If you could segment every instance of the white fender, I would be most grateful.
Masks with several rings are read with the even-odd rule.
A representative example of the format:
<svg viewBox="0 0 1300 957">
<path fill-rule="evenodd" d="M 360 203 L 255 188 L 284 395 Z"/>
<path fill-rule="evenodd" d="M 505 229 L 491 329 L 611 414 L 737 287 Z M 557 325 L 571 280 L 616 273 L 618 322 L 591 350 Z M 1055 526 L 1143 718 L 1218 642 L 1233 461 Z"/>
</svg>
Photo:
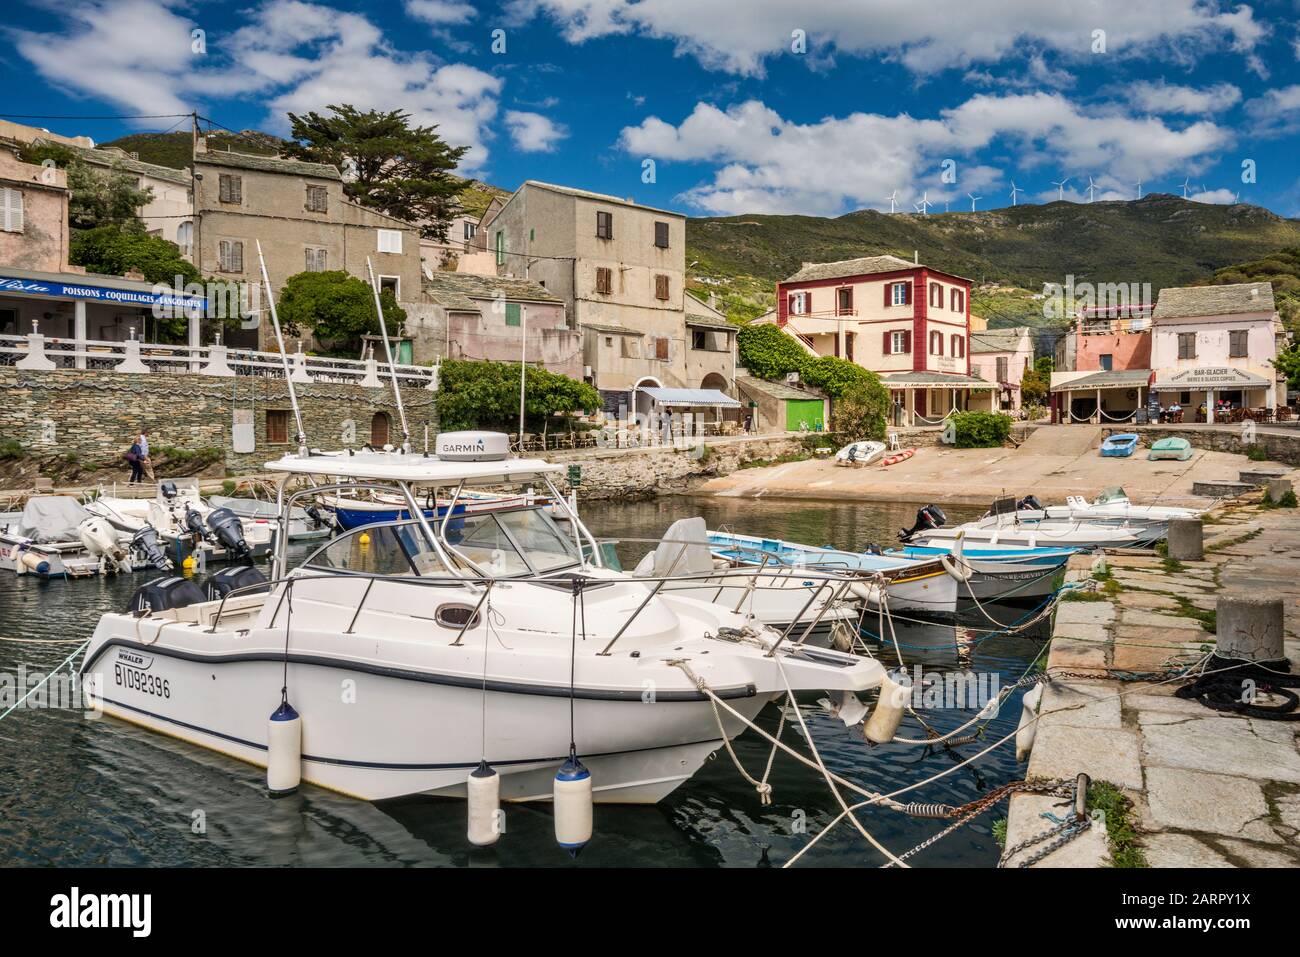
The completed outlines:
<svg viewBox="0 0 1300 957">
<path fill-rule="evenodd" d="M 499 815 L 500 803 L 499 799 L 500 775 L 484 761 L 467 778 L 468 825 L 467 836 L 470 843 L 476 846 L 487 846 L 496 843 L 500 836 Z"/>
<path fill-rule="evenodd" d="M 887 672 L 883 677 L 877 702 L 865 725 L 864 732 L 868 740 L 877 743 L 887 743 L 893 740 L 903 715 L 905 708 L 910 701 L 912 692 L 911 681 L 906 672 L 900 671 L 891 674 Z"/>
<path fill-rule="evenodd" d="M 1015 738 L 1016 748 L 1016 758 L 1018 762 L 1023 762 L 1028 760 L 1034 743 L 1037 724 L 1036 718 L 1040 707 L 1043 694 L 1043 684 L 1039 683 L 1025 693 L 1022 699 L 1022 712 Z"/>
</svg>

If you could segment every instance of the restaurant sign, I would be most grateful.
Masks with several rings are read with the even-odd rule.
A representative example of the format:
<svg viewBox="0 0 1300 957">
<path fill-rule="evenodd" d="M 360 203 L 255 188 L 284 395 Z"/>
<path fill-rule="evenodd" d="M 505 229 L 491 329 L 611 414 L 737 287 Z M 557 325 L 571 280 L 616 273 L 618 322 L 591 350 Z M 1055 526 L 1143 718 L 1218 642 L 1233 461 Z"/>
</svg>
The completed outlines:
<svg viewBox="0 0 1300 957">
<path fill-rule="evenodd" d="M 1159 389 L 1201 390 L 1215 389 L 1267 388 L 1270 384 L 1266 379 L 1241 369 L 1230 367 L 1202 367 L 1185 369 L 1161 378 L 1153 388 Z"/>
<path fill-rule="evenodd" d="M 0 294 L 5 292 L 103 302 L 144 307 L 158 306 L 187 309 L 192 308 L 205 309 L 207 301 L 204 297 L 181 294 L 161 286 L 149 291 L 134 290 L 81 284 L 70 284 L 56 281 L 36 280 L 0 275 Z"/>
</svg>

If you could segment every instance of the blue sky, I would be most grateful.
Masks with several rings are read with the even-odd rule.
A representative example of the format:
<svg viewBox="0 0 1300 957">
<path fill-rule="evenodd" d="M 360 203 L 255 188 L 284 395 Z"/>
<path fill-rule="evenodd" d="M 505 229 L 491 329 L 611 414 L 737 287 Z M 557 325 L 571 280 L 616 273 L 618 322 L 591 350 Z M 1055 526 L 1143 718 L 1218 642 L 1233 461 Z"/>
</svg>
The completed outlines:
<svg viewBox="0 0 1300 957">
<path fill-rule="evenodd" d="M 394 0 L 372 3 L 271 0 L 244 5 L 200 0 L 10 0 L 0 35 L 0 113 L 91 116 L 200 112 L 229 128 L 288 133 L 285 115 L 344 101 L 362 107 L 406 109 L 470 150 L 465 171 L 508 189 L 531 177 L 612 193 L 695 215 L 785 211 L 832 216 L 863 207 L 911 209 L 924 195 L 938 209 L 1006 206 L 1013 180 L 1022 203 L 1054 200 L 1065 176 L 1064 198 L 1085 201 L 1090 176 L 1098 199 L 1132 199 L 1136 189 L 1181 193 L 1208 202 L 1251 202 L 1295 218 L 1300 208 L 1300 0 L 1239 4 L 1189 0 L 1072 2 L 956 0 L 524 0 L 473 4 L 459 0 Z M 24 121 L 105 141 L 130 131 L 167 129 L 175 119 L 103 120 L 48 119 Z"/>
</svg>

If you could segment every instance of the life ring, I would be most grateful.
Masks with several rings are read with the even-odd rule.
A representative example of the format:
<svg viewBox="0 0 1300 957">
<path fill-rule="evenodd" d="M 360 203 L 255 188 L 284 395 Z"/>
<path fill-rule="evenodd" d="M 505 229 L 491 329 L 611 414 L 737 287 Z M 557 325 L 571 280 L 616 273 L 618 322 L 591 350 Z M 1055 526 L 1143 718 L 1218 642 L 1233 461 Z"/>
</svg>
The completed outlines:
<svg viewBox="0 0 1300 957">
<path fill-rule="evenodd" d="M 909 448 L 884 458 L 881 463 L 882 467 L 886 467 L 906 460 L 914 456 L 917 450 L 914 448 Z"/>
</svg>

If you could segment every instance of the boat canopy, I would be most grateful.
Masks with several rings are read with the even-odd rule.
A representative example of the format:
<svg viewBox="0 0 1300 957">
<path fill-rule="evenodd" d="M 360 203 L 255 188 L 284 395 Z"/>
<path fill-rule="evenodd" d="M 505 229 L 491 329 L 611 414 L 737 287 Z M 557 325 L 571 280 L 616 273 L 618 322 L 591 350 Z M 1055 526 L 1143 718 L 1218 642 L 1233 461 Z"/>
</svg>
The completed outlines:
<svg viewBox="0 0 1300 957">
<path fill-rule="evenodd" d="M 491 461 L 446 461 L 434 455 L 363 451 L 354 453 L 342 452 L 314 452 L 306 456 L 291 454 L 266 464 L 267 471 L 340 477 L 344 479 L 401 482 L 422 485 L 494 485 L 534 481 L 563 471 L 565 466 L 536 459 L 506 459 Z"/>
</svg>

